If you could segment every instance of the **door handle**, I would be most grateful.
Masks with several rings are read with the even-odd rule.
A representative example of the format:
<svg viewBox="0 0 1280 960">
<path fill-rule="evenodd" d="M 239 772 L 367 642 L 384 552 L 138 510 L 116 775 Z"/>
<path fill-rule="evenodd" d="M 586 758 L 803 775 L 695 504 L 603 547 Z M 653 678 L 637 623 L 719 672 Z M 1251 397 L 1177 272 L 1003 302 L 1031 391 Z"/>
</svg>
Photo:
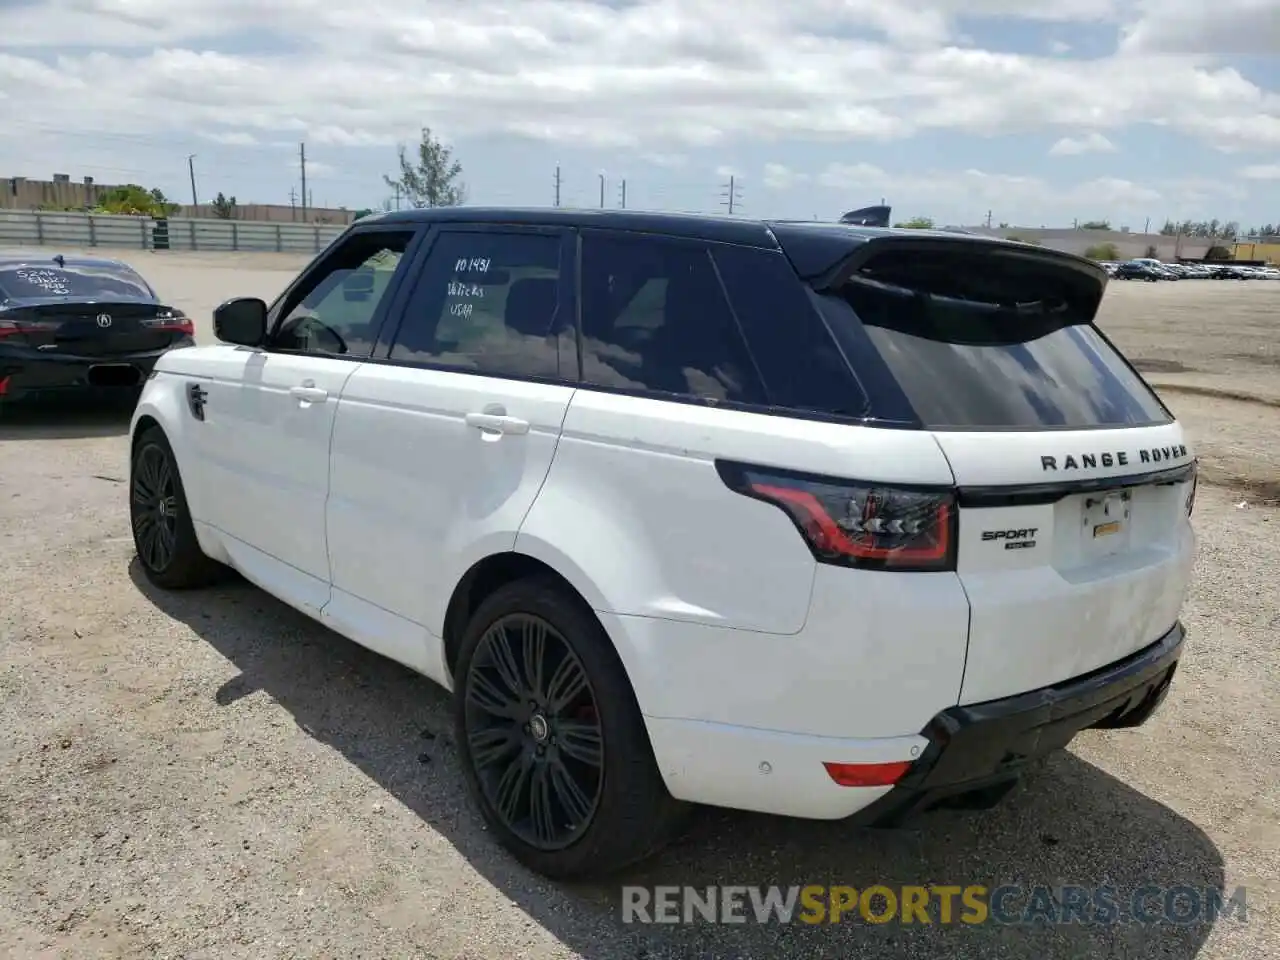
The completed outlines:
<svg viewBox="0 0 1280 960">
<path fill-rule="evenodd" d="M 472 412 L 466 414 L 465 421 L 468 426 L 476 427 L 482 431 L 488 433 L 519 435 L 527 434 L 531 426 L 528 421 L 506 415 Z"/>
<path fill-rule="evenodd" d="M 289 392 L 291 396 L 301 401 L 314 403 L 323 402 L 327 399 L 329 395 L 327 390 L 316 387 L 310 383 L 296 386 L 290 388 Z"/>
</svg>

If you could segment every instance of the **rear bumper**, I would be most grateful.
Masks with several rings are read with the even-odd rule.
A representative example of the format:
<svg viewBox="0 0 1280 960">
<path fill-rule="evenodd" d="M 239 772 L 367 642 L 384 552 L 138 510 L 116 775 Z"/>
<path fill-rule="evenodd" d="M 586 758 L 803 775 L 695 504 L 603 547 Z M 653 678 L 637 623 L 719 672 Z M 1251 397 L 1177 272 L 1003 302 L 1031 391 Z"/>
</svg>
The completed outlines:
<svg viewBox="0 0 1280 960">
<path fill-rule="evenodd" d="M 1182 651 L 1185 633 L 1180 623 L 1153 644 L 1131 656 L 1083 676 L 1012 697 L 941 710 L 920 734 L 899 737 L 852 739 L 780 732 L 731 724 L 645 716 L 645 720 L 656 761 L 672 796 L 690 802 L 806 819 L 845 820 L 872 826 L 894 826 L 937 807 L 986 808 L 999 800 L 1029 762 L 1066 746 L 1081 730 L 1133 727 L 1144 723 L 1164 700 Z M 826 773 L 826 762 L 857 764 L 912 763 L 906 774 L 893 786 L 840 786 Z"/>
<path fill-rule="evenodd" d="M 160 356 L 172 349 L 194 344 L 177 343 L 160 350 L 116 355 L 96 356 L 41 354 L 31 349 L 11 352 L 0 349 L 0 398 L 7 400 L 23 399 L 30 396 L 81 390 L 137 389 L 146 379 Z"/>
<path fill-rule="evenodd" d="M 895 826 L 919 813 L 940 807 L 978 808 L 991 806 L 1012 786 L 1026 763 L 1066 746 L 1081 730 L 1131 728 L 1145 723 L 1165 699 L 1184 646 L 1185 631 L 1180 622 L 1155 643 L 1129 657 L 1071 681 L 999 700 L 950 708 L 938 714 L 923 732 L 929 743 L 917 761 L 892 790 L 860 812 L 859 818 L 875 826 Z"/>
</svg>

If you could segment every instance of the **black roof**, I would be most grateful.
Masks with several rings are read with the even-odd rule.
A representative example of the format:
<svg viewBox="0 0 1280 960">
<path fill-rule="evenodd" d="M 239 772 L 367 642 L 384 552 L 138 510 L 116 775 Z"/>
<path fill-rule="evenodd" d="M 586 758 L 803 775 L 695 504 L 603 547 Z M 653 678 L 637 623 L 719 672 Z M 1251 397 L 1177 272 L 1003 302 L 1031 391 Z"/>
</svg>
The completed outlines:
<svg viewBox="0 0 1280 960">
<path fill-rule="evenodd" d="M 455 206 L 404 210 L 375 214 L 359 219 L 355 224 L 481 223 L 604 229 L 650 233 L 783 251 L 800 277 L 807 279 L 817 278 L 848 258 L 857 248 L 875 240 L 958 242 L 1033 251 L 1038 256 L 1085 267 L 1101 276 L 1106 275 L 1096 264 L 1068 253 L 999 238 L 936 229 L 928 230 L 859 225 L 841 222 L 762 220 L 699 214 L 685 214 L 631 210 Z"/>
<path fill-rule="evenodd" d="M 453 222 L 543 225 L 659 233 L 674 236 L 766 247 L 778 247 L 765 221 L 705 215 L 603 209 L 484 207 L 462 206 L 404 210 L 372 215 L 356 222 L 362 224 L 374 221 L 384 224 L 405 223 L 449 223 Z"/>
</svg>

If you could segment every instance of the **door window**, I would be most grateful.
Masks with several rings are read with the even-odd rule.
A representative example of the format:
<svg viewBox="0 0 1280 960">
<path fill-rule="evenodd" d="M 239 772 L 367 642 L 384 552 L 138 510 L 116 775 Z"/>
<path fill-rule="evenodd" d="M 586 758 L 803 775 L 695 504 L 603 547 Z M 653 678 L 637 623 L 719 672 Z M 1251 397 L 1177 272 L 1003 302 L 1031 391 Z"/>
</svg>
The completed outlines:
<svg viewBox="0 0 1280 960">
<path fill-rule="evenodd" d="M 605 387 L 667 393 L 705 400 L 763 404 L 767 402 L 752 360 L 705 246 L 651 237 L 626 237 L 588 231 L 583 234 L 582 277 L 583 382 Z"/>
<path fill-rule="evenodd" d="M 330 251 L 300 288 L 291 294 L 271 339 L 271 347 L 278 350 L 335 356 L 369 357 L 376 340 L 386 294 L 414 235 L 412 231 L 379 231 L 354 234 Z"/>
<path fill-rule="evenodd" d="M 448 367 L 496 376 L 555 378 L 573 376 L 572 317 L 567 305 L 561 305 L 560 265 L 562 242 L 560 236 L 547 234 L 456 231 L 442 233 L 434 243 L 414 295 L 391 350 L 391 360 Z"/>
</svg>

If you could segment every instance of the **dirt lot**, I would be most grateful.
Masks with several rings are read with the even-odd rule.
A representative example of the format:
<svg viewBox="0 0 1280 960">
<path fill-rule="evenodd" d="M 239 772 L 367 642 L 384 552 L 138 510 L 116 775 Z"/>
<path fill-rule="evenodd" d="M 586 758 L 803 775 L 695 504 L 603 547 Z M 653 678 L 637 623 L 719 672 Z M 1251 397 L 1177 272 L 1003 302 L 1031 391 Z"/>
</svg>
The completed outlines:
<svg viewBox="0 0 1280 960">
<path fill-rule="evenodd" d="M 997 810 L 981 815 L 939 813 L 913 829 L 880 833 L 708 811 L 679 845 L 629 880 L 645 884 L 1109 884 L 1127 893 L 1146 884 L 1247 887 L 1248 921 L 1129 927 L 749 926 L 638 928 L 620 924 L 618 887 L 554 887 L 515 867 L 490 841 L 468 805 L 449 741 L 446 698 L 429 683 L 333 635 L 245 584 L 176 597 L 146 588 L 133 564 L 125 502 L 127 412 L 31 415 L 0 427 L 0 902 L 0 955 L 10 957 L 159 958 L 563 958 L 990 957 L 1257 958 L 1280 956 L 1280 851 L 1278 611 L 1280 378 L 1273 318 L 1280 316 L 1280 284 L 1186 281 L 1175 284 L 1112 284 L 1102 323 L 1132 358 L 1141 360 L 1192 432 L 1208 478 L 1196 506 L 1201 558 L 1188 607 L 1189 651 L 1166 707 L 1140 731 L 1084 734 Z M 199 318 L 226 295 L 276 293 L 300 260 L 142 254 L 134 257 L 160 288 Z"/>
</svg>

